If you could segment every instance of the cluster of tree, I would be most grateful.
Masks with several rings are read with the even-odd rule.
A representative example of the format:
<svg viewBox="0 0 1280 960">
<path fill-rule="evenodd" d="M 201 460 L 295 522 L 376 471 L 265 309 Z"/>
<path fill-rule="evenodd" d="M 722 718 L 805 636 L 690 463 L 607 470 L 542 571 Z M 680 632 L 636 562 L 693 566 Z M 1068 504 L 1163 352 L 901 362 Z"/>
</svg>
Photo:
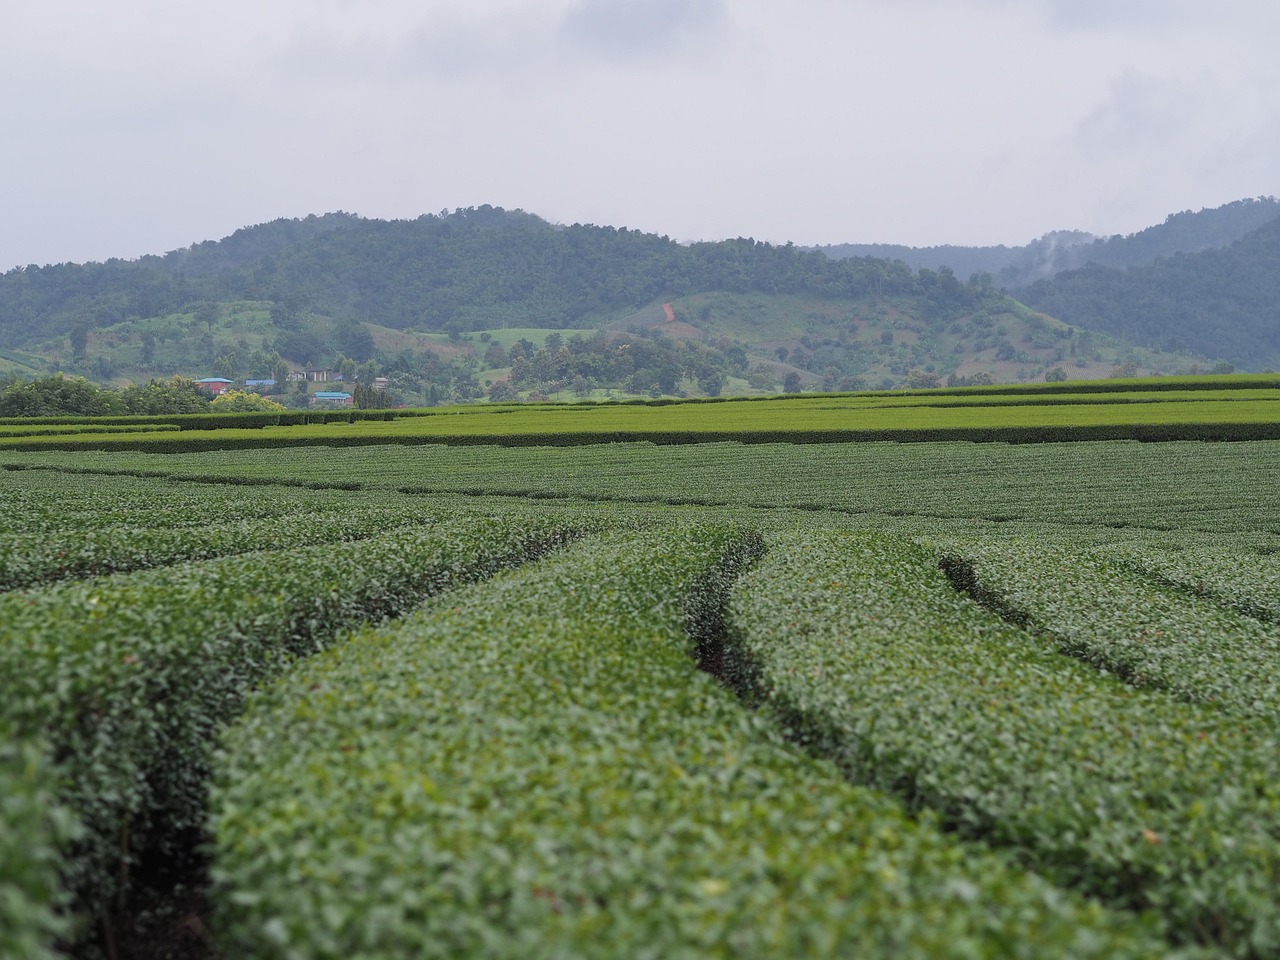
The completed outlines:
<svg viewBox="0 0 1280 960">
<path fill-rule="evenodd" d="M 388 409 L 394 405 L 395 401 L 390 393 L 384 389 L 379 389 L 363 383 L 357 383 L 353 389 L 352 394 L 354 407 L 361 409 Z"/>
<path fill-rule="evenodd" d="M 1091 263 L 1102 266 L 1127 267 L 1152 263 L 1157 259 L 1224 247 L 1280 217 L 1280 201 L 1273 197 L 1240 200 L 1212 209 L 1170 214 L 1163 223 L 1126 236 L 1098 237 L 1079 231 L 1054 231 L 1021 247 L 996 246 L 980 247 L 951 246 L 915 247 L 886 244 L 842 244 L 818 248 L 833 258 L 875 257 L 901 261 L 914 268 L 938 269 L 946 265 L 962 276 L 988 272 L 1007 288 L 1021 288 L 1065 271 L 1082 268 Z"/>
<path fill-rule="evenodd" d="M 961 330 L 974 337 L 973 347 L 980 350 L 998 342 L 996 316 L 1002 315 L 1009 304 L 992 286 L 989 276 L 981 275 L 962 285 L 947 267 L 936 272 L 923 268 L 918 275 L 921 289 L 913 308 L 922 320 L 906 324 L 908 331 L 918 335 L 911 338 L 901 337 L 892 329 L 885 329 L 873 340 L 859 336 L 859 326 L 855 320 L 832 336 L 802 335 L 795 346 L 775 350 L 777 360 L 813 375 L 806 381 L 829 391 L 921 385 L 908 379 L 913 368 L 924 368 L 923 373 L 931 375 L 937 365 L 945 365 L 947 359 L 938 355 L 932 335 L 946 330 Z M 892 377 L 870 376 L 873 367 L 888 371 Z M 1014 353 L 1013 345 L 1007 344 L 1009 354 L 996 359 L 1011 359 Z"/>
<path fill-rule="evenodd" d="M 326 355 L 341 355 L 364 363 L 377 353 L 375 342 L 369 330 L 359 322 L 348 317 L 335 322 L 319 322 L 315 312 L 292 300 L 274 303 L 269 314 L 272 325 L 277 331 L 273 343 L 275 352 L 279 355 L 302 364 L 316 364 Z"/>
<path fill-rule="evenodd" d="M 1122 269 L 1093 265 L 1034 284 L 1021 295 L 1027 304 L 1079 327 L 1101 331 L 1142 345 L 1224 359 L 1246 370 L 1280 366 L 1280 326 L 1276 322 L 1276 304 L 1280 302 L 1280 219 L 1225 247 L 1161 259 L 1151 264 Z"/>
<path fill-rule="evenodd" d="M 213 398 L 209 405 L 210 409 L 219 412 L 262 412 L 277 411 L 285 409 L 284 405 L 255 392 L 230 389 Z"/>
<path fill-rule="evenodd" d="M 31 417 L 64 415 L 101 416 L 140 414 L 165 414 L 202 412 L 209 408 L 210 400 L 189 378 L 175 377 L 165 380 L 152 380 L 143 385 L 132 385 L 122 391 L 97 386 L 83 379 L 57 375 L 33 380 L 0 380 L 0 417 Z"/>
<path fill-rule="evenodd" d="M 382 356 L 380 362 L 366 363 L 358 367 L 355 383 L 352 388 L 354 405 L 375 408 L 384 408 L 401 404 L 432 406 L 478 399 L 484 396 L 484 389 L 478 377 L 480 364 L 473 356 L 462 354 L 446 357 L 436 353 L 417 354 L 406 348 Z M 389 385 L 381 390 L 373 384 L 374 376 L 386 377 Z"/>
<path fill-rule="evenodd" d="M 213 375 L 233 380 L 241 379 L 274 380 L 278 384 L 284 384 L 289 371 L 289 366 L 278 350 L 269 351 L 255 350 L 243 358 L 236 349 L 229 349 L 224 353 L 217 356 L 212 365 Z"/>
<path fill-rule="evenodd" d="M 1059 258 L 1068 249 L 1092 243 L 1096 238 L 1091 234 L 1079 231 L 1054 231 L 1023 246 L 976 246 L 944 245 L 921 247 L 893 244 L 838 244 L 819 247 L 826 255 L 836 259 L 871 257 L 904 263 L 913 269 L 938 270 L 947 267 L 962 277 L 985 273 L 997 277 L 1007 286 L 1018 286 L 1018 278 L 1025 276 L 1034 279 L 1054 272 Z"/>
<path fill-rule="evenodd" d="M 967 376 L 961 376 L 953 373 L 948 376 L 946 382 L 946 387 L 989 386 L 995 384 L 995 378 L 988 372 L 980 371 Z"/>
<path fill-rule="evenodd" d="M 505 354 L 500 360 L 510 364 L 511 375 L 496 388 L 495 399 L 510 399 L 517 389 L 548 393 L 570 389 L 582 395 L 603 388 L 656 396 L 677 394 L 683 381 L 695 382 L 699 391 L 710 396 L 719 396 L 728 377 L 746 375 L 748 359 L 743 347 L 729 343 L 706 344 L 696 341 L 676 341 L 657 331 L 637 331 L 627 334 L 572 335 L 565 341 L 553 333 L 541 349 L 523 339 L 512 344 L 508 351 L 491 347 L 484 358 L 493 365 L 499 365 L 499 353 Z"/>
</svg>

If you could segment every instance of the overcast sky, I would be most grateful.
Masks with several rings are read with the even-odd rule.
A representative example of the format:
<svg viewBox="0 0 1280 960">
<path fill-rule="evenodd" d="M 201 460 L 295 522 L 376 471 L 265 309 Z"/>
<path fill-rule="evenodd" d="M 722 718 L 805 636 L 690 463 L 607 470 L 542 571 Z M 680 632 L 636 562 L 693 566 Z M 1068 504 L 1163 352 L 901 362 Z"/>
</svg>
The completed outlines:
<svg viewBox="0 0 1280 960">
<path fill-rule="evenodd" d="M 0 14 L 0 267 L 157 254 L 267 220 L 340 210 L 384 219 L 487 203 L 526 210 L 552 221 L 609 224 L 662 233 L 683 241 L 745 236 L 782 243 L 1022 244 L 1055 228 L 1126 234 L 1161 221 L 1170 213 L 1280 192 L 1280 4 L 1269 0 L 230 0 L 201 4 L 157 0 L 11 0 Z"/>
</svg>

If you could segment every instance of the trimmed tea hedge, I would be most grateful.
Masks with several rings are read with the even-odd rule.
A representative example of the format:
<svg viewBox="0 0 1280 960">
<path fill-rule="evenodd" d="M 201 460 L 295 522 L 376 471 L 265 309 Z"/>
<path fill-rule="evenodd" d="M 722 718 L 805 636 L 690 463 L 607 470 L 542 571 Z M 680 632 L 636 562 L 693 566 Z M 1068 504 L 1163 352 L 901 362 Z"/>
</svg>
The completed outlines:
<svg viewBox="0 0 1280 960">
<path fill-rule="evenodd" d="M 99 424 L 57 425 L 26 424 L 0 427 L 0 438 L 116 433 L 144 433 L 173 432 L 179 429 L 175 424 L 131 424 L 103 425 Z"/>
<path fill-rule="evenodd" d="M 33 466 L 28 469 L 0 468 L 0 498 L 7 508 L 0 512 L 0 536 L 25 535 L 55 537 L 60 535 L 114 529 L 176 529 L 186 527 L 216 526 L 323 513 L 335 515 L 379 507 L 393 499 L 383 496 L 355 499 L 335 481 L 332 489 L 317 491 L 284 481 L 267 496 L 248 496 L 225 478 L 205 476 L 198 486 L 196 479 L 142 470 L 104 472 L 85 467 L 60 467 L 55 469 Z M 410 515 L 420 512 L 420 507 L 406 507 Z"/>
<path fill-rule="evenodd" d="M 235 716 L 246 690 L 356 624 L 405 611 L 439 590 L 527 560 L 563 542 L 570 535 L 563 524 L 460 514 L 433 527 L 418 527 L 355 543 L 228 558 L 0 596 L 0 676 L 5 679 L 0 718 L 20 738 L 42 737 L 60 769 L 59 802 L 73 811 L 85 830 L 61 862 L 63 879 L 83 920 L 107 916 L 126 897 L 132 872 L 154 855 L 167 860 L 187 856 L 204 825 L 210 740 L 219 726 Z"/>
<path fill-rule="evenodd" d="M 492 444 L 508 446 L 584 445 L 630 441 L 675 444 L 727 441 L 800 444 L 881 441 L 923 442 L 953 440 L 1023 443 L 1093 440 L 1251 440 L 1280 438 L 1280 391 L 1225 390 L 1206 394 L 1114 394 L 1115 402 L 1095 402 L 1105 395 L 1083 395 L 1086 403 L 977 406 L 971 403 L 931 404 L 908 398 L 819 396 L 798 399 L 712 404 L 674 403 L 658 407 L 623 404 L 456 408 L 430 416 L 357 423 L 354 411 L 348 423 L 299 426 L 285 413 L 184 417 L 179 435 L 120 434 L 59 437 L 0 438 L 0 449 L 12 451 L 59 450 L 128 450 L 169 453 L 308 445 L 353 446 L 397 444 Z M 1129 402 L 1137 395 L 1149 402 Z"/>
<path fill-rule="evenodd" d="M 67 931 L 67 924 L 57 915 L 60 904 L 58 848 L 75 835 L 72 817 L 54 802 L 55 790 L 47 759 L 38 743 L 18 738 L 9 725 L 0 720 L 0 906 L 0 956 L 24 960 L 52 960 L 56 956 L 50 945 Z"/>
<path fill-rule="evenodd" d="M 341 409 L 337 410 L 284 410 L 265 412 L 226 412 L 113 416 L 95 417 L 67 415 L 61 416 L 0 418 L 0 427 L 8 426 L 32 428 L 63 426 L 83 427 L 90 433 L 96 428 L 107 430 L 122 427 L 140 427 L 144 429 L 149 425 L 187 430 L 221 429 L 230 427 L 259 428 L 266 426 L 352 422 L 363 420 L 388 420 L 396 418 L 396 410 Z"/>
<path fill-rule="evenodd" d="M 690 430 L 473 433 L 383 433 L 372 431 L 345 434 L 317 435 L 308 433 L 255 435 L 237 431 L 212 431 L 191 436 L 149 435 L 121 435 L 0 439 L 0 451 L 130 451 L 169 454 L 317 446 L 346 447 L 439 444 L 454 446 L 491 445 L 514 447 L 569 446 L 640 442 L 667 445 L 737 442 L 747 444 L 819 444 L 879 442 L 922 443 L 959 441 L 1017 443 L 1058 443 L 1111 440 L 1135 440 L 1144 442 L 1197 441 L 1251 441 L 1280 439 L 1280 420 L 1261 422 L 1212 422 L 953 427 L 840 429 Z"/>
<path fill-rule="evenodd" d="M 209 526 L 165 528 L 112 528 L 71 531 L 63 534 L 0 534 L 0 591 L 61 579 L 145 569 L 186 561 L 370 538 L 393 528 L 431 521 L 430 514 L 410 515 L 403 509 L 363 508 L 348 511 L 251 520 Z"/>
<path fill-rule="evenodd" d="M 984 519 L 1002 523 L 1017 521 L 1088 526 L 1114 540 L 1116 527 L 1257 534 L 1280 530 L 1273 491 L 1280 489 L 1280 441 L 1228 445 L 1111 443 L 1022 445 L 953 443 L 913 444 L 747 445 L 732 443 L 656 447 L 648 443 L 598 445 L 590 448 L 529 448 L 419 446 L 274 450 L 268 457 L 254 450 L 174 455 L 130 453 L 48 453 L 3 456 L 0 491 L 27 471 L 10 472 L 9 467 L 42 465 L 37 482 L 65 470 L 223 482 L 273 484 L 272 499 L 290 494 L 284 487 L 319 486 L 454 493 L 767 508 L 794 508 L 823 513 Z M 266 497 L 244 493 L 245 502 L 265 502 Z M 64 478 L 64 490 L 78 481 Z"/>
<path fill-rule="evenodd" d="M 1135 685 L 1165 690 L 1181 700 L 1208 703 L 1246 718 L 1280 721 L 1280 628 L 1184 592 L 1163 588 L 1134 572 L 1145 568 L 1165 570 L 1170 577 L 1202 575 L 1151 547 L 1117 546 L 1088 550 L 1008 540 L 989 547 L 975 547 L 944 560 L 956 583 L 1015 622 L 1046 633 L 1063 652 L 1117 674 Z M 1253 593 L 1249 585 L 1266 573 L 1267 560 L 1254 554 L 1252 564 L 1245 558 L 1233 559 L 1220 575 L 1243 598 Z M 1204 558 L 1203 575 L 1213 569 L 1208 558 Z"/>
<path fill-rule="evenodd" d="M 1165 952 L 1148 924 L 1089 905 L 912 820 L 886 797 L 850 786 L 828 765 L 804 757 L 693 665 L 693 647 L 712 647 L 720 602 L 751 544 L 729 529 L 703 527 L 627 537 L 599 536 L 530 567 L 452 595 L 447 604 L 327 651 L 252 698 L 244 717 L 223 739 L 213 800 L 215 894 L 220 944 L 231 955 L 261 958 L 487 958 L 1022 957 L 1154 957 Z"/>
<path fill-rule="evenodd" d="M 887 537 L 807 534 L 782 539 L 735 591 L 728 611 L 730 664 L 736 681 L 811 748 L 836 760 L 855 780 L 895 791 L 918 809 L 932 809 L 965 834 L 1011 850 L 1021 862 L 1052 879 L 1118 905 L 1158 912 L 1176 941 L 1203 943 L 1234 957 L 1273 957 L 1280 949 L 1280 763 L 1273 725 L 1254 728 L 1229 715 L 1131 687 L 1057 651 L 1051 643 L 1010 627 L 951 587 L 930 550 Z"/>
<path fill-rule="evenodd" d="M 1118 561 L 1159 582 L 1194 595 L 1207 598 L 1254 618 L 1280 624 L 1280 556 L 1275 551 L 1230 553 L 1202 548 L 1182 551 L 1111 548 L 1107 553 Z"/>
</svg>

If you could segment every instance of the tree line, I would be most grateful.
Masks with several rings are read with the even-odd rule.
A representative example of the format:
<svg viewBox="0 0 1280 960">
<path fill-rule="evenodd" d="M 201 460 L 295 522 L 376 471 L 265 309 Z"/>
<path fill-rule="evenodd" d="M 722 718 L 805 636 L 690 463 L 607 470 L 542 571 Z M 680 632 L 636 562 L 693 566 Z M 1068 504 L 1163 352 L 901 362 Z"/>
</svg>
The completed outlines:
<svg viewBox="0 0 1280 960">
<path fill-rule="evenodd" d="M 0 379 L 0 417 L 36 417 L 70 415 L 83 416 L 107 416 L 197 413 L 207 411 L 210 405 L 210 397 L 204 393 L 189 378 L 154 379 L 143 385 L 132 385 L 121 391 L 99 386 L 80 378 L 57 375 L 31 380 L 10 378 Z"/>
<path fill-rule="evenodd" d="M 218 242 L 132 261 L 23 267 L 0 274 L 0 345 L 15 347 L 62 335 L 83 341 L 87 332 L 132 318 L 163 316 L 202 301 L 256 300 L 276 302 L 285 314 L 304 312 L 393 327 L 432 331 L 465 331 L 503 326 L 571 327 L 596 325 L 603 319 L 653 302 L 707 290 L 810 294 L 839 299 L 919 293 L 919 277 L 906 265 L 871 259 L 834 261 L 818 252 L 744 238 L 685 246 L 663 236 L 620 228 L 586 225 L 558 226 L 527 213 L 485 206 L 400 221 L 367 220 L 344 214 L 263 224 Z"/>
</svg>

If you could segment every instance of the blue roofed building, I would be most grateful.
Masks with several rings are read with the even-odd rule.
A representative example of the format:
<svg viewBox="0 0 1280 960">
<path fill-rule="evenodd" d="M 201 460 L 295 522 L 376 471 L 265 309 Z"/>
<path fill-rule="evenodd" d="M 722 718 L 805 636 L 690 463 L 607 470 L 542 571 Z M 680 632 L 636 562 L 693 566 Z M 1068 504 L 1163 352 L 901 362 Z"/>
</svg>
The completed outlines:
<svg viewBox="0 0 1280 960">
<path fill-rule="evenodd" d="M 351 393 L 332 391 L 319 391 L 314 394 L 312 398 L 312 404 L 319 406 L 328 405 L 339 406 L 343 405 L 348 406 L 352 405 L 353 401 Z"/>
</svg>

